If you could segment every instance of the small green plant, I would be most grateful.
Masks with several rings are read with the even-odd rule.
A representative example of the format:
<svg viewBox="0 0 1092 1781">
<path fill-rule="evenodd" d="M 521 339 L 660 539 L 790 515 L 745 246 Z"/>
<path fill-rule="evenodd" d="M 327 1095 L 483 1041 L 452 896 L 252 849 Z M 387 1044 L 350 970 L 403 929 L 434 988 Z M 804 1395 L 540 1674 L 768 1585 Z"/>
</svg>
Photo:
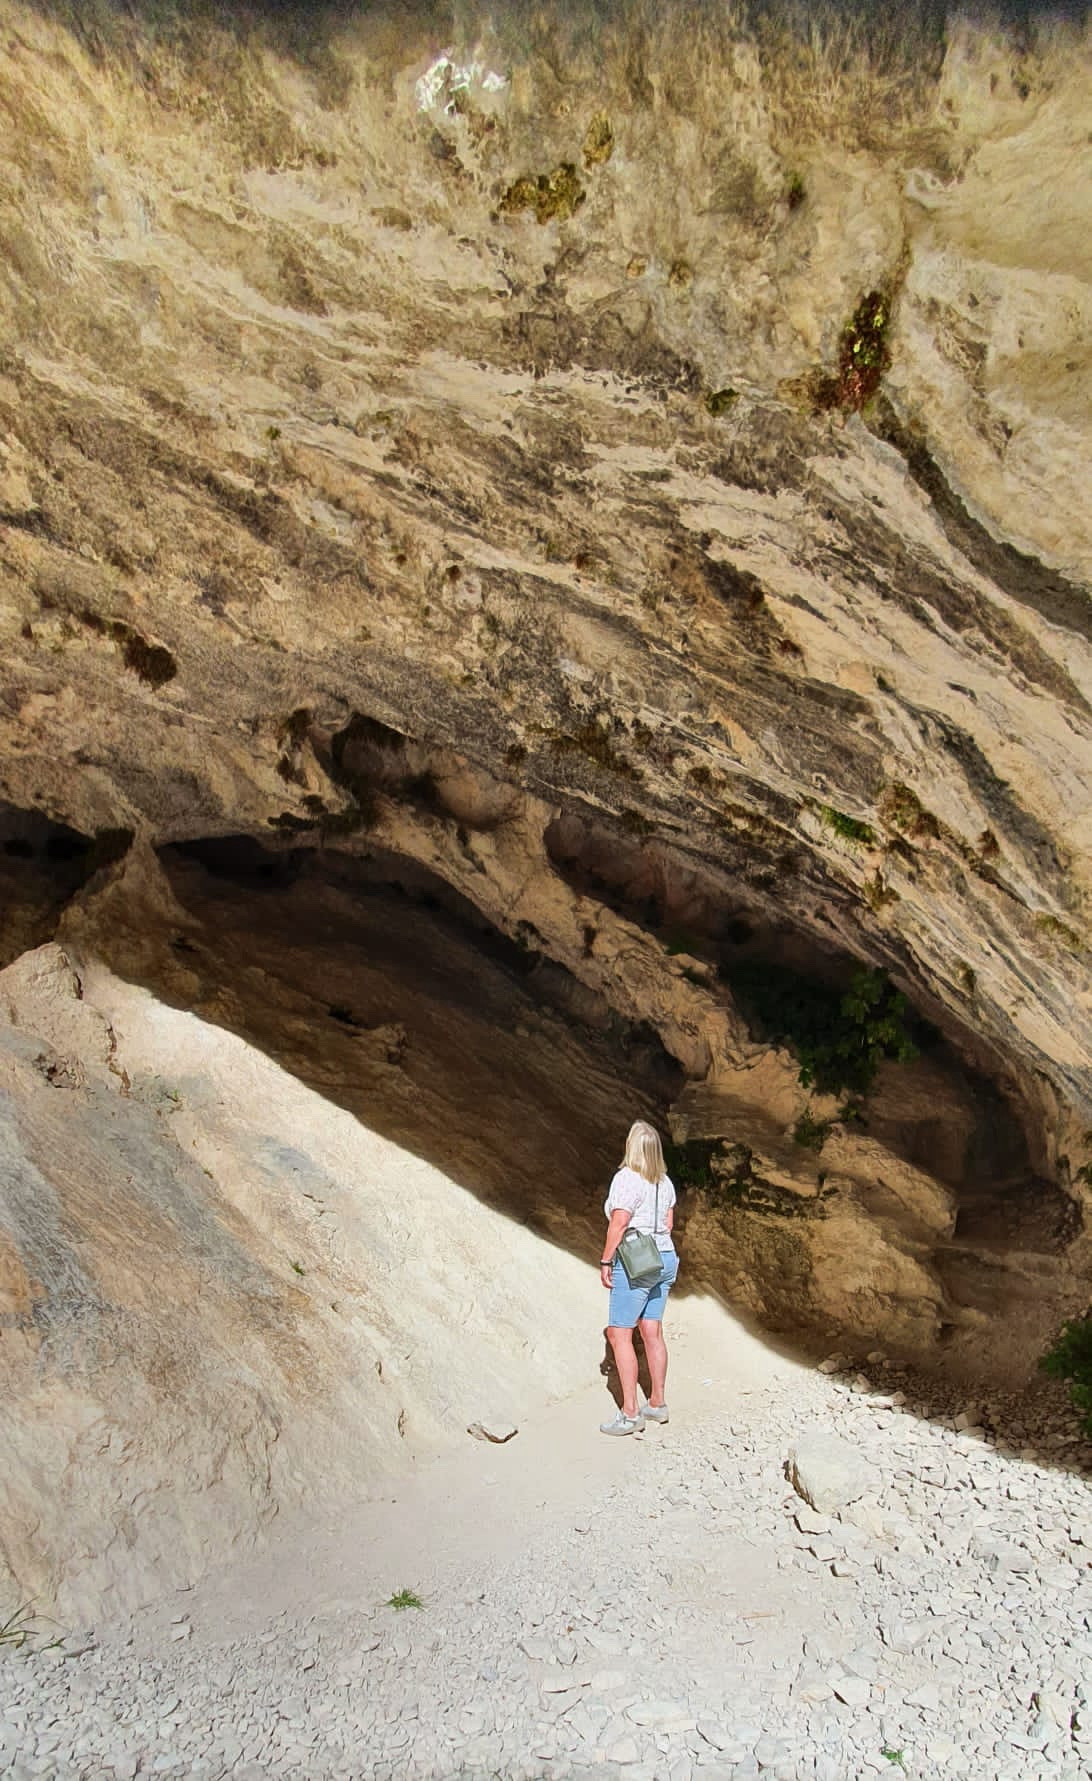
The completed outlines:
<svg viewBox="0 0 1092 1781">
<path fill-rule="evenodd" d="M 785 200 L 789 210 L 794 210 L 800 207 L 806 199 L 807 194 L 804 179 L 798 171 L 794 171 L 789 174 L 786 184 L 785 193 Z"/>
<path fill-rule="evenodd" d="M 906 1772 L 906 1767 L 904 1757 L 904 1752 L 901 1748 L 896 1750 L 884 1745 L 879 1753 L 890 1763 L 901 1768 Z"/>
<path fill-rule="evenodd" d="M 875 832 L 869 824 L 859 820 L 826 804 L 819 804 L 818 812 L 823 822 L 842 838 L 860 844 L 870 846 L 874 845 L 876 840 Z"/>
<path fill-rule="evenodd" d="M 1051 913 L 1040 913 L 1035 918 L 1035 927 L 1041 933 L 1070 951 L 1077 953 L 1083 951 L 1083 944 L 1080 935 L 1069 925 Z"/>
<path fill-rule="evenodd" d="M 851 1060 L 855 1051 L 858 1070 L 863 1070 L 869 1084 L 880 1061 L 887 1057 L 904 1062 L 911 1061 L 919 1055 L 918 1048 L 906 1026 L 910 1006 L 882 972 L 863 970 L 855 973 L 841 1003 L 841 1013 L 850 1030 L 844 1042 Z"/>
<path fill-rule="evenodd" d="M 391 1596 L 385 1605 L 399 1611 L 410 1609 L 424 1609 L 424 1602 L 416 1592 L 408 1589 L 402 1589 Z"/>
<path fill-rule="evenodd" d="M 275 442 L 281 438 L 281 429 L 275 425 L 270 425 L 266 430 L 265 436 L 268 441 Z"/>
<path fill-rule="evenodd" d="M 1081 1316 L 1064 1323 L 1058 1335 L 1042 1357 L 1040 1364 L 1045 1373 L 1068 1383 L 1071 1402 L 1080 1415 L 1084 1431 L 1092 1436 L 1092 1308 Z"/>
<path fill-rule="evenodd" d="M 305 1276 L 305 1271 L 301 1264 L 296 1261 L 292 1261 L 291 1264 L 292 1269 L 298 1276 L 303 1277 Z"/>
<path fill-rule="evenodd" d="M 533 177 L 526 175 L 513 182 L 502 195 L 499 207 L 501 214 L 511 215 L 530 208 L 539 224 L 569 219 L 584 202 L 585 195 L 574 163 L 563 162 L 550 172 Z"/>
<path fill-rule="evenodd" d="M 816 1151 L 820 1151 L 830 1133 L 832 1122 L 828 1120 L 820 1120 L 815 1118 L 809 1105 L 799 1117 L 793 1130 L 793 1141 L 798 1146 Z"/>
<path fill-rule="evenodd" d="M 705 406 L 708 412 L 712 417 L 717 418 L 729 412 L 739 400 L 739 392 L 730 386 L 714 391 L 708 392 L 705 398 Z"/>
<path fill-rule="evenodd" d="M 814 388 L 815 404 L 820 409 L 839 409 L 847 412 L 860 411 L 875 394 L 891 360 L 887 337 L 890 320 L 890 301 L 882 291 L 872 290 L 863 297 L 840 335 L 837 372 L 817 377 Z"/>
<path fill-rule="evenodd" d="M 606 163 L 610 158 L 614 147 L 614 133 L 609 117 L 604 113 L 598 113 L 592 120 L 586 132 L 583 145 L 583 160 L 586 168 Z"/>
<path fill-rule="evenodd" d="M 21 1649 L 31 1636 L 33 1623 L 32 1606 L 28 1603 L 17 1608 L 4 1622 L 0 1623 L 0 1646 L 9 1646 L 15 1649 Z"/>
<path fill-rule="evenodd" d="M 32 1604 L 28 1602 L 15 1609 L 5 1621 L 0 1622 L 0 1651 L 6 1646 L 14 1650 L 20 1650 L 32 1642 L 36 1651 L 50 1651 L 60 1649 L 64 1642 L 60 1636 L 45 1640 Z"/>
<path fill-rule="evenodd" d="M 679 1144 L 669 1140 L 664 1143 L 665 1162 L 668 1173 L 677 1189 L 694 1188 L 707 1191 L 713 1186 L 712 1159 L 722 1151 L 720 1140 L 689 1139 Z"/>
<path fill-rule="evenodd" d="M 881 819 L 887 826 L 892 827 L 914 839 L 940 836 L 940 825 L 937 818 L 924 806 L 915 792 L 903 782 L 895 781 L 888 785 L 881 796 L 878 807 Z"/>
</svg>

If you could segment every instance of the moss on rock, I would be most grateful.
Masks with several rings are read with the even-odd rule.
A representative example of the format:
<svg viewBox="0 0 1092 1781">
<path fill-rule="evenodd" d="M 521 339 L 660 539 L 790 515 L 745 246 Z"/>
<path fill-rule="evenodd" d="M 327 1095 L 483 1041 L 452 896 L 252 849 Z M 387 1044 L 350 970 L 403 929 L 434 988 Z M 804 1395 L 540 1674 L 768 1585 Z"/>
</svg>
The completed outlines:
<svg viewBox="0 0 1092 1781">
<path fill-rule="evenodd" d="M 586 194 L 580 183 L 577 167 L 572 162 L 563 162 L 550 172 L 534 176 L 524 176 L 514 181 L 503 194 L 499 208 L 502 214 L 513 215 L 528 209 L 533 211 L 538 224 L 568 220 L 585 201 Z"/>
</svg>

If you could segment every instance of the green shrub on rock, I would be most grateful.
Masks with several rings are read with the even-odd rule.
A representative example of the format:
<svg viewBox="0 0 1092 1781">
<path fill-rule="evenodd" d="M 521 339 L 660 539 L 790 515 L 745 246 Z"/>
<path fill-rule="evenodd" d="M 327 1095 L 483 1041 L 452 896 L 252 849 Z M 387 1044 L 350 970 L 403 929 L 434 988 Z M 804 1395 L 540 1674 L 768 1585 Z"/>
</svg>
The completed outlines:
<svg viewBox="0 0 1092 1781">
<path fill-rule="evenodd" d="M 884 972 L 862 968 L 854 973 L 844 993 L 767 960 L 747 962 L 724 973 L 734 995 L 760 1038 L 790 1046 L 799 1058 L 801 1083 L 822 1093 L 868 1094 L 880 1063 L 886 1059 L 911 1062 L 918 1054 L 917 1038 L 926 1030 Z"/>
<path fill-rule="evenodd" d="M 1085 1431 L 1092 1436 L 1092 1309 L 1081 1316 L 1065 1323 L 1051 1346 L 1043 1356 L 1040 1365 L 1045 1372 L 1068 1383 L 1071 1402 L 1080 1413 Z"/>
</svg>

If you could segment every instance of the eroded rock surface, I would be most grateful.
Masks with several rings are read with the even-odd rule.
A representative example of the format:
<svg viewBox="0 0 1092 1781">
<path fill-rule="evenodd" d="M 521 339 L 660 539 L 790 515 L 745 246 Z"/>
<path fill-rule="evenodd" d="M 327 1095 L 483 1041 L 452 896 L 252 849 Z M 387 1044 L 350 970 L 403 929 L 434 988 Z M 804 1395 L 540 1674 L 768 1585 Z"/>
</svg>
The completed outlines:
<svg viewBox="0 0 1092 1781">
<path fill-rule="evenodd" d="M 521 1143 L 560 1149 L 581 1192 L 608 1164 L 635 1098 L 712 1158 L 689 1214 L 696 1278 L 782 1329 L 830 1330 L 980 1371 L 1025 1373 L 1061 1316 L 1086 1302 L 1092 1086 L 1090 637 L 1092 392 L 1086 146 L 1091 57 L 1076 23 L 1013 37 L 962 24 L 879 57 L 844 40 L 637 21 L 500 16 L 465 43 L 448 18 L 183 19 L 0 0 L 7 156 L 0 172 L 0 774 L 4 964 L 60 933 L 66 953 L 14 964 L 3 1056 L 10 1120 L 1 1253 L 20 1403 L 42 1402 L 51 1477 L 78 1476 L 69 1430 L 106 1440 L 97 1369 L 130 1369 L 141 1427 L 207 1292 L 209 1330 L 254 1300 L 243 1349 L 262 1390 L 224 1441 L 241 1536 L 304 1480 L 322 1444 L 304 1417 L 293 1449 L 290 1375 L 352 1372 L 367 1341 L 299 1297 L 322 1270 L 284 1206 L 286 1127 L 301 1120 L 313 1149 L 364 1142 L 351 1116 L 438 1165 L 453 1133 L 478 1220 L 502 1204 Z M 852 960 L 887 971 L 941 1037 L 927 1056 L 881 1069 L 862 1125 L 853 1108 L 801 1085 L 797 1059 L 756 1030 L 732 978 L 736 961 L 842 982 Z M 360 906 L 366 873 L 476 923 L 505 986 L 456 945 L 440 1076 L 419 1067 L 444 965 L 402 932 L 392 975 Z M 511 1055 L 535 1091 L 498 1092 L 488 1030 L 512 1012 L 513 948 L 535 977 Z M 143 1082 L 188 1045 L 201 1108 L 180 1123 Z M 229 1051 L 249 1084 L 244 1133 L 221 1134 L 211 1084 Z M 331 1173 L 365 1274 L 377 1201 L 349 1193 L 350 1151 Z M 187 1424 L 171 1469 L 205 1489 L 217 1465 Z M 232 1249 L 237 1217 L 277 1226 L 277 1263 Z M 547 1195 L 531 1205 L 540 1232 L 573 1247 L 568 1213 Z M 217 1209 L 219 1155 L 236 1157 L 245 1208 Z M 257 885 L 282 875 L 288 901 L 255 920 Z M 200 1361 L 185 1387 L 204 1406 L 221 1402 Z M 247 1123 L 263 1095 L 279 1108 L 261 1143 Z M 133 1209 L 131 1176 L 158 1184 L 158 1209 Z M 424 1382 L 419 1405 L 423 1443 L 443 1419 Z M 335 1105 L 333 1137 L 295 1078 Z M 194 1562 L 185 1542 L 147 1564 Z M 320 1412 L 341 1426 L 337 1384 Z"/>
<path fill-rule="evenodd" d="M 1041 204 L 1043 174 L 1082 152 L 1090 75 L 1077 30 L 1031 50 L 968 28 L 882 74 L 864 55 L 822 86 L 818 66 L 726 40 L 604 27 L 598 44 L 545 18 L 520 48 L 504 37 L 439 61 L 425 29 L 393 39 L 377 19 L 328 29 L 303 63 L 263 28 L 90 23 L 79 33 L 10 0 L 6 7 L 7 203 L 17 221 L 3 276 L 5 795 L 90 833 L 129 827 L 162 842 L 218 832 L 342 832 L 369 815 L 345 760 L 358 712 L 624 832 L 651 833 L 730 882 L 739 903 L 895 968 L 952 1028 L 1022 1074 L 1052 1163 L 1080 1167 L 1088 1102 L 1089 616 L 1089 290 L 1080 182 L 1059 177 L 1051 206 Z M 888 290 L 887 371 L 866 417 L 814 408 L 814 373 L 837 377 L 842 331 L 869 289 Z"/>
<path fill-rule="evenodd" d="M 567 1183 L 551 1214 L 566 1249 L 546 1249 L 553 1318 L 541 1319 L 527 1290 L 545 1246 L 532 1228 L 534 1195 L 488 1193 L 520 1166 L 517 1123 L 538 1118 L 557 1132 L 555 1166 L 587 1168 L 603 1147 L 607 1109 L 624 1091 L 605 1066 L 573 1096 L 574 1073 L 589 1060 L 554 1046 L 546 1029 L 521 1050 L 522 1102 L 502 1076 L 503 1024 L 488 1051 L 473 1038 L 474 1015 L 430 1005 L 431 1057 L 388 1027 L 325 1016 L 345 1040 L 321 1051 L 325 1095 L 298 1081 L 317 1075 L 313 1004 L 279 986 L 279 1043 L 296 1030 L 293 1074 L 241 1040 L 49 945 L 0 973 L 0 1300 L 4 1410 L 2 1589 L 4 1602 L 50 1602 L 69 1617 L 134 1606 L 170 1586 L 185 1586 L 293 1503 L 363 1495 L 461 1438 L 470 1419 L 517 1420 L 526 1403 L 560 1395 L 587 1377 L 595 1334 L 576 1344 L 567 1333 L 592 1311 L 581 1254 L 600 1241 L 601 1210 Z M 450 1102 L 459 1047 L 479 1058 L 478 1106 L 488 1115 L 490 1090 L 510 1108 L 467 1136 Z M 403 1141 L 410 1105 L 421 1100 L 414 1154 Z M 367 1121 L 335 1106 L 340 1079 Z M 548 1096 L 577 1101 L 564 1127 Z M 260 968 L 240 961 L 239 995 Z"/>
</svg>

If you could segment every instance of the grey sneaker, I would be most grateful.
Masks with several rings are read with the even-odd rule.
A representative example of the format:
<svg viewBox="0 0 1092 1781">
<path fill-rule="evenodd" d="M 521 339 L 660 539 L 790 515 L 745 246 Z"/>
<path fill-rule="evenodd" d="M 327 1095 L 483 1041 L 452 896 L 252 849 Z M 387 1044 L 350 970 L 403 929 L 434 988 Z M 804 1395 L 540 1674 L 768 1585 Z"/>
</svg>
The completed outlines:
<svg viewBox="0 0 1092 1781">
<path fill-rule="evenodd" d="M 626 1416 L 622 1411 L 618 1411 L 613 1419 L 600 1425 L 600 1432 L 613 1436 L 620 1436 L 629 1435 L 639 1430 L 642 1425 L 640 1415 L 633 1418 Z"/>
<path fill-rule="evenodd" d="M 669 1413 L 666 1404 L 655 1408 L 646 1403 L 639 1413 L 639 1417 L 642 1421 L 666 1424 L 669 1420 Z"/>
</svg>

